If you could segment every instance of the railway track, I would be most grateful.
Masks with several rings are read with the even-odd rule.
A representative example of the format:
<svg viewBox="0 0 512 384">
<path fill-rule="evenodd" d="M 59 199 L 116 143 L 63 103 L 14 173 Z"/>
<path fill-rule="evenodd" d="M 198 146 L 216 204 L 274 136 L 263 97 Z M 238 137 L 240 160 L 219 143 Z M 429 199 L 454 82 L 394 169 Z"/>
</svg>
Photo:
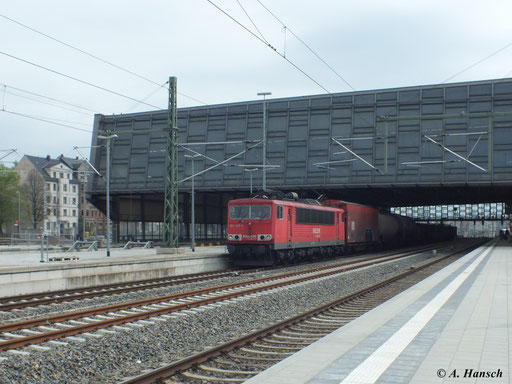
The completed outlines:
<svg viewBox="0 0 512 384">
<path fill-rule="evenodd" d="M 223 271 L 207 273 L 194 274 L 176 277 L 168 277 L 112 284 L 83 288 L 79 288 L 47 292 L 4 297 L 0 297 L 0 311 L 8 311 L 39 306 L 80 300 L 113 295 L 133 292 L 200 282 L 240 275 L 254 273 L 254 270 L 238 270 L 234 271 Z M 434 249 L 442 245 L 437 245 L 434 247 L 422 247 L 404 252 L 399 255 L 407 255 L 423 251 Z M 377 259 L 386 255 L 378 255 L 365 258 L 360 258 L 360 260 L 370 260 Z"/>
<path fill-rule="evenodd" d="M 213 348 L 122 382 L 122 384 L 150 384 L 205 383 L 241 383 L 269 367 L 302 349 L 371 309 L 388 300 L 399 293 L 452 262 L 461 252 L 468 252 L 482 244 L 466 247 L 371 286 L 306 312 Z"/>
<path fill-rule="evenodd" d="M 139 321 L 166 321 L 170 314 L 237 298 L 248 295 L 336 275 L 352 270 L 409 256 L 414 252 L 412 251 L 393 256 L 377 257 L 354 260 L 334 265 L 315 268 L 304 271 L 297 271 L 214 287 L 152 298 L 79 311 L 69 312 L 57 315 L 9 323 L 0 325 L 1 338 L 0 345 L 0 351 L 5 351 L 67 337 L 74 336 L 111 327 Z"/>
<path fill-rule="evenodd" d="M 89 287 L 30 294 L 5 297 L 0 297 L 0 311 L 9 311 L 11 310 L 72 301 L 105 296 L 158 288 L 174 286 L 184 284 L 205 281 L 238 275 L 251 273 L 253 271 L 241 270 L 229 271 L 217 272 L 194 274 L 176 277 L 169 277 L 136 281 L 125 283 L 112 284 Z"/>
</svg>

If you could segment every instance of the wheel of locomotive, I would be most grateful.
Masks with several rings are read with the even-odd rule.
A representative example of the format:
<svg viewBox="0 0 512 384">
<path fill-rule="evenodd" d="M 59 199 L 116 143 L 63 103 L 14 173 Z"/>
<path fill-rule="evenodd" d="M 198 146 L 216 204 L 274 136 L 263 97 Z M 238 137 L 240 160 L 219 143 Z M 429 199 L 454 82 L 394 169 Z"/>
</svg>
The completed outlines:
<svg viewBox="0 0 512 384">
<path fill-rule="evenodd" d="M 286 265 L 296 262 L 294 255 L 297 253 L 292 250 L 289 250 L 284 253 L 284 257 L 283 259 L 284 263 L 282 264 Z"/>
<path fill-rule="evenodd" d="M 304 260 L 305 258 L 305 252 L 303 249 L 299 249 L 294 251 L 293 260 L 293 262 L 300 262 Z"/>
<path fill-rule="evenodd" d="M 285 263 L 286 255 L 285 257 L 285 252 L 280 251 L 276 251 L 274 255 L 275 265 L 281 265 Z"/>
</svg>

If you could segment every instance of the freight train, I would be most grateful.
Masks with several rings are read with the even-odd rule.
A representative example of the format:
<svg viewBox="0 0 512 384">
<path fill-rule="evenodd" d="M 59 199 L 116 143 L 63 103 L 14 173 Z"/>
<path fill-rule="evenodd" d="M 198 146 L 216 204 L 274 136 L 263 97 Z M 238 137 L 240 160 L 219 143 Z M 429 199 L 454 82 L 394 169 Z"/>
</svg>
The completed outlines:
<svg viewBox="0 0 512 384">
<path fill-rule="evenodd" d="M 448 240 L 456 236 L 456 228 L 442 225 L 418 225 L 410 218 L 380 211 L 373 207 L 336 200 L 325 200 L 321 202 L 309 199 L 299 199 L 295 193 L 288 193 L 285 198 L 276 199 L 268 198 L 248 198 L 229 201 L 228 210 L 227 246 L 234 265 L 263 266 L 293 263 L 306 260 L 337 255 L 365 249 L 387 248 L 396 246 Z"/>
</svg>

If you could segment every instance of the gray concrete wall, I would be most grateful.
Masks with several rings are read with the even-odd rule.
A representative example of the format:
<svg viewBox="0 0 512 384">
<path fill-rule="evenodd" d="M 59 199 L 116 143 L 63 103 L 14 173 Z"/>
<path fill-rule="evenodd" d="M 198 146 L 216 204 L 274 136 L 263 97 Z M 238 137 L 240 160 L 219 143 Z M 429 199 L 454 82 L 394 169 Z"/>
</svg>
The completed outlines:
<svg viewBox="0 0 512 384">
<path fill-rule="evenodd" d="M 75 288 L 89 287 L 99 285 L 171 276 L 222 270 L 226 269 L 228 265 L 227 255 L 163 255 L 128 258 L 117 260 L 102 260 L 69 262 L 65 264 L 35 265 L 2 268 L 0 275 L 0 297 Z"/>
<path fill-rule="evenodd" d="M 512 116 L 437 119 L 382 122 L 380 116 L 400 117 L 415 116 L 430 117 L 441 114 L 510 113 L 512 109 L 512 79 L 497 80 L 390 89 L 270 100 L 268 104 L 268 129 L 267 158 L 269 163 L 280 167 L 267 172 L 267 185 L 285 188 L 304 187 L 398 186 L 439 184 L 454 185 L 504 183 L 512 185 Z M 112 141 L 111 189 L 113 193 L 163 193 L 164 181 L 167 111 L 107 116 L 96 115 L 92 146 L 100 144 L 97 135 L 99 129 L 115 131 L 120 136 Z M 262 136 L 262 101 L 179 109 L 179 143 L 260 140 Z M 250 175 L 238 166 L 221 167 L 196 177 L 196 187 L 200 190 L 232 190 L 249 188 Z M 239 143 L 190 147 L 220 162 L 252 145 Z M 487 170 L 483 171 L 455 157 L 427 140 L 424 135 L 441 135 L 435 139 L 466 158 L 472 150 L 470 160 Z M 234 164 L 262 164 L 262 150 L 260 145 L 229 163 Z M 179 149 L 179 179 L 191 175 L 191 160 L 184 157 L 185 150 Z M 105 169 L 105 149 L 92 148 L 91 161 L 103 173 Z M 332 141 L 338 138 L 361 157 L 381 170 L 382 175 Z M 89 187 L 91 194 L 104 194 L 105 182 L 93 175 Z M 211 167 L 215 162 L 198 157 L 195 162 L 195 172 Z M 346 161 L 325 169 L 314 165 L 324 161 Z M 261 170 L 253 173 L 254 186 L 261 185 Z M 462 134 L 489 131 L 490 126 L 493 134 L 467 135 Z M 181 184 L 181 190 L 190 190 L 190 181 Z M 419 166 L 409 162 L 430 162 Z"/>
</svg>

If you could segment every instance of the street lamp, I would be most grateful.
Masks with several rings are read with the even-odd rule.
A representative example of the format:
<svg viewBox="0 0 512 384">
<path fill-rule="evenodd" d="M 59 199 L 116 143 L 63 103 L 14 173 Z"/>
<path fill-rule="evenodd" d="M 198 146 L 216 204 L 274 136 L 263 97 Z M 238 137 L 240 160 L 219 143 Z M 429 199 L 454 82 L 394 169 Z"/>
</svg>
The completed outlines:
<svg viewBox="0 0 512 384">
<path fill-rule="evenodd" d="M 107 141 L 106 146 L 107 155 L 106 164 L 106 201 L 107 223 L 107 251 L 106 256 L 110 257 L 111 234 L 110 225 L 111 224 L 110 217 L 110 143 L 111 139 L 118 137 L 117 135 L 107 131 L 105 135 L 97 135 L 98 139 L 103 139 Z"/>
<path fill-rule="evenodd" d="M 20 191 L 17 191 L 18 197 L 18 240 L 22 239 L 21 238 L 21 233 L 20 229 L 21 223 L 21 196 Z"/>
<path fill-rule="evenodd" d="M 192 155 L 185 155 L 186 158 L 190 158 L 191 160 L 191 169 L 192 177 L 191 175 L 192 185 L 192 193 L 191 191 L 192 199 L 191 215 L 192 225 L 192 241 L 191 248 L 192 252 L 195 252 L 195 194 L 194 173 L 195 173 L 194 168 L 194 164 L 195 158 L 201 156 L 200 154 L 196 154 Z"/>
<path fill-rule="evenodd" d="M 253 190 L 253 178 L 252 176 L 253 172 L 258 170 L 258 168 L 247 168 L 243 170 L 250 173 L 250 196 L 252 196 Z"/>
<path fill-rule="evenodd" d="M 263 172 L 262 177 L 262 188 L 264 192 L 266 188 L 266 122 L 267 118 L 266 107 L 266 102 L 265 100 L 266 96 L 271 95 L 271 92 L 260 92 L 256 94 L 259 96 L 263 96 L 263 150 L 262 163 L 263 167 L 262 172 Z"/>
</svg>

